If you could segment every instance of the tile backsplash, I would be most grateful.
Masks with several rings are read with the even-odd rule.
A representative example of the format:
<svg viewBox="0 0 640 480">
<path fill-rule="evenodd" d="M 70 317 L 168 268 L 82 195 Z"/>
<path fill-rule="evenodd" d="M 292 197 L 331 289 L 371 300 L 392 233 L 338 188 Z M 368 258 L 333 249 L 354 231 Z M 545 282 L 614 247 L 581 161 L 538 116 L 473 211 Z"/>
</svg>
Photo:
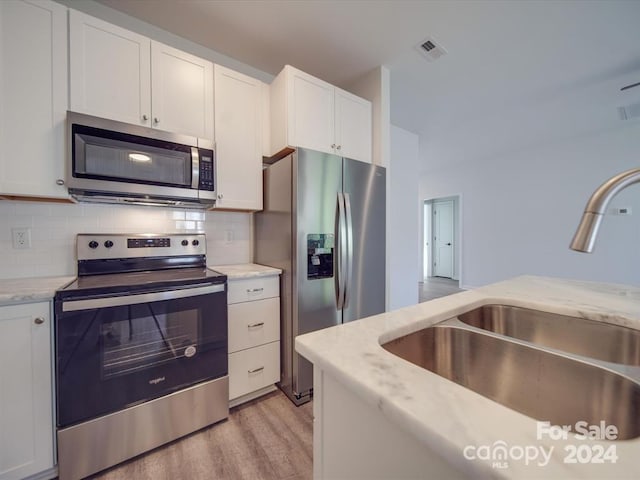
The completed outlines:
<svg viewBox="0 0 640 480">
<path fill-rule="evenodd" d="M 207 237 L 207 257 L 208 265 L 246 263 L 251 261 L 251 229 L 252 219 L 249 213 L 202 211 L 155 207 L 84 204 L 65 204 L 30 202 L 0 201 L 0 279 L 69 275 L 76 275 L 75 235 L 81 233 L 204 233 Z M 31 232 L 31 249 L 13 249 L 12 232 L 14 228 L 29 228 Z"/>
</svg>

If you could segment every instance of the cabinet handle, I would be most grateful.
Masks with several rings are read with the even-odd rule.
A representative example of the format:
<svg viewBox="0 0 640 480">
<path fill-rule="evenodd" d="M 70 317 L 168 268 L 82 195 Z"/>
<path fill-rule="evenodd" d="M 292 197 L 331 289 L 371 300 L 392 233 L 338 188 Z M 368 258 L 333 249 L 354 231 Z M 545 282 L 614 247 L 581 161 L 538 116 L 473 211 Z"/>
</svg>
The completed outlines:
<svg viewBox="0 0 640 480">
<path fill-rule="evenodd" d="M 37 325 L 39 325 L 43 324 L 45 320 L 41 317 L 37 317 L 34 319 L 34 323 Z"/>
<path fill-rule="evenodd" d="M 142 120 L 145 121 L 147 121 L 149 119 L 148 115 L 144 114 L 142 116 Z"/>
<path fill-rule="evenodd" d="M 247 293 L 254 293 L 261 292 L 265 289 L 263 288 L 255 288 L 253 289 L 247 289 Z"/>
<path fill-rule="evenodd" d="M 248 370 L 248 373 L 251 374 L 257 373 L 262 371 L 264 370 L 264 366 L 262 366 L 260 367 L 252 370 Z"/>
<path fill-rule="evenodd" d="M 341 149 L 341 145 L 339 145 L 336 147 L 338 151 L 339 150 Z"/>
<path fill-rule="evenodd" d="M 159 123 L 159 119 L 158 117 L 154 117 L 153 122 L 154 120 L 154 124 L 158 124 Z"/>
<path fill-rule="evenodd" d="M 258 322 L 260 323 L 250 324 L 248 326 L 249 329 L 254 328 L 260 327 L 264 326 L 264 322 Z"/>
<path fill-rule="evenodd" d="M 65 184 L 65 181 L 62 179 L 57 179 L 56 182 L 57 185 L 61 186 Z"/>
<path fill-rule="evenodd" d="M 221 193 L 217 195 L 217 198 L 221 200 L 222 198 L 223 200 L 223 194 Z"/>
<path fill-rule="evenodd" d="M 333 149 L 337 148 L 336 147 L 336 144 L 332 144 L 331 147 Z"/>
</svg>

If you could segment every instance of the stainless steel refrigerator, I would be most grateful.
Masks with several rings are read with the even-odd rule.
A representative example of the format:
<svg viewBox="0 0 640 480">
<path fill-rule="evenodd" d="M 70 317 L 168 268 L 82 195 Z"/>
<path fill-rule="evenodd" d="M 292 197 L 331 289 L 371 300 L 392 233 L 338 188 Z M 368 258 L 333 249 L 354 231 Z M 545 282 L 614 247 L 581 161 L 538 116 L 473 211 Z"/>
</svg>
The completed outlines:
<svg viewBox="0 0 640 480">
<path fill-rule="evenodd" d="M 281 334 L 281 373 L 280 388 L 298 405 L 311 399 L 313 384 L 313 371 L 310 363 L 294 351 L 294 339 L 298 335 L 377 314 L 385 311 L 385 218 L 386 168 L 346 158 L 305 149 L 296 149 L 292 154 L 264 169 L 264 210 L 254 215 L 254 250 L 256 262 L 282 269 L 281 286 L 282 329 Z"/>
</svg>

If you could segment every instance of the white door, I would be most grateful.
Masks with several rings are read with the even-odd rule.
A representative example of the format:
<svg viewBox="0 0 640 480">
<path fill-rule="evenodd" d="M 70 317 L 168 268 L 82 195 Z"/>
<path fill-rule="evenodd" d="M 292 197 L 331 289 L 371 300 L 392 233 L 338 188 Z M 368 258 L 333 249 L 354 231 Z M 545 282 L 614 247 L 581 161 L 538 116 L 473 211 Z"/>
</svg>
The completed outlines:
<svg viewBox="0 0 640 480">
<path fill-rule="evenodd" d="M 150 126 L 151 110 L 150 69 L 150 39 L 74 10 L 69 10 L 70 89 L 70 110 L 138 125 Z"/>
<path fill-rule="evenodd" d="M 0 193 L 44 197 L 68 198 L 67 190 L 62 184 L 64 177 L 64 156 L 65 122 L 67 106 L 67 40 L 66 7 L 54 2 L 0 1 Z"/>
<path fill-rule="evenodd" d="M 49 301 L 40 303 L 0 307 L 0 479 L 18 479 L 28 477 L 52 468 L 54 464 L 53 452 L 52 373 L 50 341 L 51 327 Z"/>
<path fill-rule="evenodd" d="M 433 275 L 441 277 L 452 278 L 454 271 L 454 224 L 453 220 L 454 212 L 454 203 L 451 199 L 447 201 L 437 202 L 433 202 L 433 248 L 434 254 Z"/>
<path fill-rule="evenodd" d="M 262 210 L 262 101 L 263 85 L 260 81 L 215 64 L 214 71 L 215 124 L 217 189 L 218 197 L 216 207 L 227 209 Z"/>
<path fill-rule="evenodd" d="M 214 137 L 213 115 L 213 64 L 208 61 L 152 40 L 151 50 L 152 111 L 153 115 L 152 126 L 162 130 L 190 135 L 213 141 Z"/>
<path fill-rule="evenodd" d="M 371 102 L 335 87 L 335 134 L 336 154 L 349 158 L 371 163 L 372 149 L 372 107 Z"/>
<path fill-rule="evenodd" d="M 289 80 L 288 115 L 288 145 L 293 146 L 299 146 L 327 153 L 335 153 L 334 124 L 334 86 L 298 70 L 291 68 Z"/>
</svg>

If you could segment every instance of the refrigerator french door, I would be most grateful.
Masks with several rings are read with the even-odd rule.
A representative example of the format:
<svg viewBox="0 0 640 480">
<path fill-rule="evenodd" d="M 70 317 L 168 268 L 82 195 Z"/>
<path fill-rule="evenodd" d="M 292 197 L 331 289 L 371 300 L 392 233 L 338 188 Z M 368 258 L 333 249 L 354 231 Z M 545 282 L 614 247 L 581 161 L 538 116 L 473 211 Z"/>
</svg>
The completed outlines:
<svg viewBox="0 0 640 480">
<path fill-rule="evenodd" d="M 386 173 L 384 168 L 355 160 L 304 149 L 297 149 L 292 154 L 268 167 L 264 172 L 264 210 L 255 215 L 255 261 L 283 269 L 281 280 L 282 342 L 281 375 L 280 388 L 298 405 L 311 399 L 313 384 L 312 365 L 294 351 L 294 339 L 298 335 L 377 314 L 385 311 L 385 245 Z"/>
</svg>

